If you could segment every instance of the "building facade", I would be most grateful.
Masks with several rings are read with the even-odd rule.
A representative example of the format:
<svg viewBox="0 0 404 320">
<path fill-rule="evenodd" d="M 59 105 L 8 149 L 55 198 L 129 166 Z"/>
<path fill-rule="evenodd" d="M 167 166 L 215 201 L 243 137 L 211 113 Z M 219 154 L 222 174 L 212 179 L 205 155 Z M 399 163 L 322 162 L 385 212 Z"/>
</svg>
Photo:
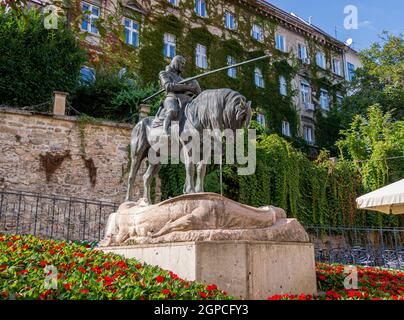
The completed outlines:
<svg viewBox="0 0 404 320">
<path fill-rule="evenodd" d="M 83 15 L 79 26 L 82 31 L 87 33 L 86 42 L 95 49 L 99 45 L 101 37 L 96 21 L 114 15 L 121 19 L 124 27 L 124 41 L 137 58 L 136 66 L 129 66 L 137 69 L 144 83 L 156 82 L 160 70 L 164 69 L 174 55 L 181 54 L 188 60 L 185 76 L 190 76 L 220 67 L 233 64 L 247 59 L 270 53 L 273 58 L 215 75 L 201 80 L 201 88 L 229 87 L 239 91 L 253 102 L 257 122 L 275 132 L 291 137 L 302 137 L 308 144 L 315 145 L 316 139 L 316 113 L 326 117 L 329 110 L 341 104 L 346 93 L 346 83 L 352 79 L 356 68 L 361 66 L 357 53 L 348 46 L 327 34 L 317 27 L 292 13 L 288 13 L 264 1 L 238 0 L 92 0 L 81 1 L 77 0 Z M 93 77 L 91 66 L 83 67 L 83 77 Z"/>
</svg>

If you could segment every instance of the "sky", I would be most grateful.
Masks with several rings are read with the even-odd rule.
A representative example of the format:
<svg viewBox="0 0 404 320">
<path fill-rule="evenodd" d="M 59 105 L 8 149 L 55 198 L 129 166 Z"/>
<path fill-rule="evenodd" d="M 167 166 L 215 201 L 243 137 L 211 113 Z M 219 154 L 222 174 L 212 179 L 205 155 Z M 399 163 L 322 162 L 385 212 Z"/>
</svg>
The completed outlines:
<svg viewBox="0 0 404 320">
<path fill-rule="evenodd" d="M 292 12 L 306 20 L 311 16 L 312 23 L 326 32 L 333 36 L 337 35 L 337 39 L 344 42 L 349 38 L 353 38 L 353 49 L 358 50 L 368 48 L 374 42 L 379 40 L 378 36 L 384 29 L 396 35 L 400 33 L 404 33 L 404 0 L 265 0 L 282 9 L 287 12 Z M 358 29 L 354 29 L 348 30 L 344 28 L 344 21 L 347 15 L 344 12 L 344 8 L 349 5 L 357 6 L 358 18 Z"/>
</svg>

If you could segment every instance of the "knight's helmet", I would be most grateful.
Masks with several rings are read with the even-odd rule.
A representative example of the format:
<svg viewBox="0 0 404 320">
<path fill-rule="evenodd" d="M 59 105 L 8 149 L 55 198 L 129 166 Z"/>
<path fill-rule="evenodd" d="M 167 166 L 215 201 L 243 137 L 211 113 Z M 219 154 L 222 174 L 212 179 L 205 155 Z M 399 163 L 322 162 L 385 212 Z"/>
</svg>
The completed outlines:
<svg viewBox="0 0 404 320">
<path fill-rule="evenodd" d="M 171 60 L 170 64 L 170 68 L 177 71 L 177 72 L 181 73 L 182 69 L 181 71 L 180 65 L 181 63 L 185 63 L 186 61 L 186 60 L 183 56 L 179 55 L 177 55 Z"/>
</svg>

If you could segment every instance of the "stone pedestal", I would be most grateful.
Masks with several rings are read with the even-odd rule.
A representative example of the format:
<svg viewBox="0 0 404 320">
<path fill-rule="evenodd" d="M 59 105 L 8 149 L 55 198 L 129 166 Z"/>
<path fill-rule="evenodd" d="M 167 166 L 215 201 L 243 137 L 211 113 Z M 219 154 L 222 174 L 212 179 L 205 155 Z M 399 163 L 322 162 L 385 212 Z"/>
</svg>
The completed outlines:
<svg viewBox="0 0 404 320">
<path fill-rule="evenodd" d="M 314 254 L 314 249 L 312 243 L 256 241 L 204 241 L 200 242 L 185 242 L 135 245 L 129 246 L 106 247 L 102 248 L 104 252 L 119 254 L 127 258 L 134 258 L 173 272 L 185 279 L 199 281 L 208 284 L 215 284 L 230 295 L 245 299 L 263 299 L 276 294 L 312 294 L 316 293 L 316 280 Z"/>
</svg>

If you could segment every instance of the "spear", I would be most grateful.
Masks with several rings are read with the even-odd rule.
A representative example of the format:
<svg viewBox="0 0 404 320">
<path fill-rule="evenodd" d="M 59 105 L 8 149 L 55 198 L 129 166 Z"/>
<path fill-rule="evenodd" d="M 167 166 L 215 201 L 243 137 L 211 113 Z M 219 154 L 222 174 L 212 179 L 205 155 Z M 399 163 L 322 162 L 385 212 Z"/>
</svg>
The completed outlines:
<svg viewBox="0 0 404 320">
<path fill-rule="evenodd" d="M 269 58 L 273 55 L 269 54 L 267 55 L 255 58 L 238 63 L 206 72 L 189 78 L 184 79 L 177 83 L 182 84 L 204 77 L 221 71 L 222 71 L 237 67 L 253 62 Z M 143 103 L 147 101 L 164 92 L 166 90 L 162 89 L 161 90 L 144 99 L 142 102 Z"/>
</svg>

